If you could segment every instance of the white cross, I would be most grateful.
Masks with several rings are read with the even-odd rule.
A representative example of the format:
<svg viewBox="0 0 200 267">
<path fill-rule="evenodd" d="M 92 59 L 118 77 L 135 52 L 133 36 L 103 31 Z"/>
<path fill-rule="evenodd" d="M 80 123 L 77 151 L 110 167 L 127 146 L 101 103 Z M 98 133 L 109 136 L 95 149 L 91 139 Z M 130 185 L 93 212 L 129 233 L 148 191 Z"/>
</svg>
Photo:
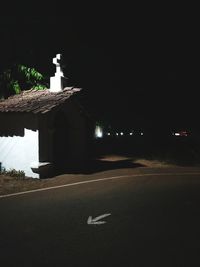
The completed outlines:
<svg viewBox="0 0 200 267">
<path fill-rule="evenodd" d="M 63 83 L 64 75 L 62 70 L 61 67 L 60 63 L 61 59 L 61 54 L 57 54 L 55 58 L 53 58 L 53 64 L 57 65 L 56 66 L 56 72 L 54 77 L 50 77 L 50 92 L 58 92 L 62 90 L 63 90 Z"/>
<path fill-rule="evenodd" d="M 60 76 L 64 77 L 63 71 L 62 71 L 60 63 L 61 59 L 62 54 L 61 56 L 61 54 L 57 54 L 55 58 L 53 58 L 53 64 L 57 65 L 56 66 L 56 71 L 55 76 Z"/>
</svg>

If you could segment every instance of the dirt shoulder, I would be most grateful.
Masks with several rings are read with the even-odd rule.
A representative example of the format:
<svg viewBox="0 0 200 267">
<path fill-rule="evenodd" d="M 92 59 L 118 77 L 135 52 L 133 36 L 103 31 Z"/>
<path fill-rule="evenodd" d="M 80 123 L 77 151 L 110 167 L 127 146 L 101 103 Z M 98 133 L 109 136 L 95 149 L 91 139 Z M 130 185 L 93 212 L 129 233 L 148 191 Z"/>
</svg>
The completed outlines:
<svg viewBox="0 0 200 267">
<path fill-rule="evenodd" d="M 2 175 L 0 175 L 0 196 L 14 193 L 27 191 L 31 190 L 44 188 L 56 186 L 77 182 L 85 180 L 96 179 L 104 177 L 109 177 L 118 175 L 135 174 L 139 174 L 148 172 L 148 170 L 152 168 L 156 170 L 164 169 L 181 168 L 173 164 L 169 164 L 165 162 L 155 160 L 139 159 L 135 160 L 131 158 L 113 155 L 108 155 L 110 156 L 105 156 L 100 159 L 101 164 L 99 169 L 95 169 L 87 174 L 64 174 L 50 178 L 44 179 L 37 179 L 25 177 L 26 178 L 18 178 Z"/>
</svg>

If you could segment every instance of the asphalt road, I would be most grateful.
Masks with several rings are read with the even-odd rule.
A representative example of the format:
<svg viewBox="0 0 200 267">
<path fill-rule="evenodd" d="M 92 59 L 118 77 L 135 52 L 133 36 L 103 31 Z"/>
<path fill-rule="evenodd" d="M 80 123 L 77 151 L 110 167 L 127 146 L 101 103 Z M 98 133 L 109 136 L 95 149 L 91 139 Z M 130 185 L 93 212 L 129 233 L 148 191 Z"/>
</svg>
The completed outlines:
<svg viewBox="0 0 200 267">
<path fill-rule="evenodd" d="M 4 198 L 0 199 L 0 267 L 14 267 L 67 266 L 88 266 L 145 266 L 175 267 L 184 266 L 200 266 L 200 179 L 200 170 L 169 171 L 166 174 L 164 170 L 154 173 L 153 168 L 149 173 L 138 175 L 128 175 L 124 177 L 97 181 L 69 186 L 65 187 Z M 105 214 L 109 215 L 96 221 L 96 223 L 105 222 L 100 224 L 88 224 L 89 215 L 92 219 Z"/>
</svg>

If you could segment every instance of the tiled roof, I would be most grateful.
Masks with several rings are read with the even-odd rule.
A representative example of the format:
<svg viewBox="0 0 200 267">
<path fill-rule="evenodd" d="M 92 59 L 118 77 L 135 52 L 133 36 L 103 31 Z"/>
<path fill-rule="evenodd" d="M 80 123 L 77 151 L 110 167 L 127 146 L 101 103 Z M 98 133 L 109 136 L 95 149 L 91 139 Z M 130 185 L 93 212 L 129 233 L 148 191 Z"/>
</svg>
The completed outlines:
<svg viewBox="0 0 200 267">
<path fill-rule="evenodd" d="M 49 89 L 41 90 L 37 90 L 33 89 L 25 91 L 17 95 L 12 96 L 5 100 L 0 100 L 0 112 L 23 112 L 40 113 L 44 113 L 48 112 L 58 105 L 62 104 L 75 93 L 80 91 L 82 89 L 78 88 L 71 87 L 67 87 L 62 90 L 63 91 L 57 92 L 50 92 Z"/>
</svg>

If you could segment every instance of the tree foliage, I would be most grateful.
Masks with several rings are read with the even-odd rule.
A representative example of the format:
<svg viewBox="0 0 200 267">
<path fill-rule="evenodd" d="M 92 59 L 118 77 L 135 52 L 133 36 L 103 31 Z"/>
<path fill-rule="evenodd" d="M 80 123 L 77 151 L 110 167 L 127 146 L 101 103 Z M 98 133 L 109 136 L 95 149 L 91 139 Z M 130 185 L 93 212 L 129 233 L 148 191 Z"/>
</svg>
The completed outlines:
<svg viewBox="0 0 200 267">
<path fill-rule="evenodd" d="M 32 89 L 41 90 L 45 88 L 48 86 L 43 75 L 34 68 L 28 67 L 24 65 L 20 64 L 14 64 L 14 65 L 10 67 L 3 71 L 0 75 L 0 97 L 2 97 L 6 98 L 11 95 L 15 94 L 19 94 L 21 91 L 26 90 Z"/>
</svg>

